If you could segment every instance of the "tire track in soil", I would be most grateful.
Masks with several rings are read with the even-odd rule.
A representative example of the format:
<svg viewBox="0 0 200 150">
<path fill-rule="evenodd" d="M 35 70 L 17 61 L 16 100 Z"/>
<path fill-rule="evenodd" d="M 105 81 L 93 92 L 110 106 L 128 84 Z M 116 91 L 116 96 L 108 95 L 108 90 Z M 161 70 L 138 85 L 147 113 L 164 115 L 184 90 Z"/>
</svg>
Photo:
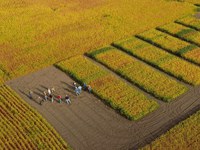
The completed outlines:
<svg viewBox="0 0 200 150">
<path fill-rule="evenodd" d="M 7 84 L 17 92 L 23 99 L 40 113 L 58 132 L 72 147 L 74 149 L 80 150 L 91 149 L 99 150 L 106 149 L 104 150 L 118 149 L 122 150 L 129 149 L 136 149 L 150 142 L 168 130 L 179 122 L 200 109 L 200 87 L 189 87 L 190 89 L 187 93 L 181 96 L 176 100 L 170 103 L 163 102 L 154 98 L 161 106 L 155 111 L 138 121 L 130 121 L 121 116 L 97 98 L 91 94 L 84 92 L 79 96 L 75 96 L 71 87 L 73 80 L 64 73 L 52 66 L 49 67 L 39 71 L 7 82 Z M 71 97 L 72 103 L 70 106 L 65 103 L 59 104 L 56 102 L 52 103 L 48 101 L 41 106 L 29 99 L 26 94 L 30 88 L 35 92 L 44 91 L 45 88 L 55 86 L 56 92 L 64 96 L 67 94 Z M 152 99 L 152 96 L 138 89 L 143 93 Z M 132 84 L 123 79 L 122 80 L 132 86 Z M 36 98 L 39 95 L 35 95 Z"/>
</svg>

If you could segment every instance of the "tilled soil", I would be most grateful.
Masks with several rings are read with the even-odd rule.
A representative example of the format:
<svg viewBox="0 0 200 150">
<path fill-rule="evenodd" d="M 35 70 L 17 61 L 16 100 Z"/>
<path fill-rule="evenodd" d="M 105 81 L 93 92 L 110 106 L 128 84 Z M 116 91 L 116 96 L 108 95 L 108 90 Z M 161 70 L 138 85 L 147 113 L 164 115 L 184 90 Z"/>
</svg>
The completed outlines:
<svg viewBox="0 0 200 150">
<path fill-rule="evenodd" d="M 168 130 L 179 122 L 200 109 L 200 87 L 190 87 L 190 91 L 183 95 L 173 102 L 167 103 L 154 99 L 160 104 L 160 108 L 138 121 L 129 121 L 111 108 L 105 105 L 104 103 L 94 96 L 85 91 L 80 96 L 76 96 L 72 85 L 73 81 L 69 76 L 52 66 L 31 74 L 10 81 L 6 83 L 15 90 L 24 100 L 38 111 L 57 131 L 75 150 L 114 150 L 137 149 L 147 144 Z M 55 101 L 52 103 L 47 101 L 40 105 L 38 101 L 38 96 L 42 97 L 43 91 L 49 87 L 55 87 L 56 90 L 55 95 L 62 95 L 63 97 L 67 94 L 71 97 L 72 103 L 68 106 L 64 101 L 60 104 Z M 28 90 L 30 89 L 34 91 L 34 100 L 31 100 L 28 96 Z"/>
</svg>

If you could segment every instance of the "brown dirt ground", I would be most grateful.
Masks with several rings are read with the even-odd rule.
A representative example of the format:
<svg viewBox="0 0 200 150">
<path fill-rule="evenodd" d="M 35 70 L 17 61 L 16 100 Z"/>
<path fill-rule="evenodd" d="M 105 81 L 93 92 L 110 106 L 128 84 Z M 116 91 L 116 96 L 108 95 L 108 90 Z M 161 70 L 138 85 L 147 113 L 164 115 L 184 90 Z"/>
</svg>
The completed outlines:
<svg viewBox="0 0 200 150">
<path fill-rule="evenodd" d="M 103 150 L 114 150 L 136 149 L 143 146 L 162 134 L 189 115 L 200 109 L 200 87 L 190 87 L 190 91 L 180 97 L 175 101 L 170 103 L 166 103 L 156 100 L 160 105 L 160 108 L 142 119 L 136 122 L 128 120 L 121 116 L 112 109 L 91 94 L 84 92 L 79 96 L 75 96 L 72 85 L 73 80 L 64 73 L 52 66 L 29 75 L 12 80 L 6 83 L 15 90 L 24 100 L 42 114 L 42 115 L 75 150 Z M 73 104 L 69 105 L 65 103 L 60 104 L 56 102 L 52 103 L 48 101 L 43 104 L 42 106 L 36 101 L 29 99 L 27 95 L 29 89 L 33 90 L 35 95 L 33 96 L 37 99 L 47 87 L 51 87 L 54 86 L 56 90 L 56 94 L 60 94 L 63 96 L 66 94 L 70 95 Z"/>
</svg>

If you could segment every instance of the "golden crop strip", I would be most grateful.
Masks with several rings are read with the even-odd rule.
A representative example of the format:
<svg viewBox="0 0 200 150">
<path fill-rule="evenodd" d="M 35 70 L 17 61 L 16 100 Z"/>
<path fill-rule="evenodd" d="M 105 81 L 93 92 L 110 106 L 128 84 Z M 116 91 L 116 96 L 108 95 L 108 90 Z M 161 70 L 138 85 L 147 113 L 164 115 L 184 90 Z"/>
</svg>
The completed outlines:
<svg viewBox="0 0 200 150">
<path fill-rule="evenodd" d="M 119 48 L 133 56 L 137 57 L 150 64 L 177 78 L 184 81 L 185 82 L 194 85 L 199 85 L 200 83 L 200 68 L 195 65 L 180 58 L 161 49 L 150 44 L 139 39 L 134 37 L 129 38 L 122 41 L 114 42 L 114 46 Z M 192 54 L 192 55 L 198 58 L 200 56 Z M 188 56 L 191 52 L 195 53 L 193 52 L 195 51 L 191 51 L 187 53 Z"/>
<path fill-rule="evenodd" d="M 77 56 L 61 62 L 55 65 L 59 68 L 65 72 L 69 74 L 77 80 L 81 82 L 81 83 L 85 83 L 91 85 L 94 94 L 101 98 L 103 100 L 107 103 L 113 108 L 120 111 L 121 114 L 126 116 L 128 119 L 133 120 L 137 120 L 143 117 L 147 114 L 153 111 L 158 108 L 158 103 L 154 101 L 149 99 L 144 95 L 140 92 L 131 86 L 122 81 L 118 78 L 94 63 L 83 56 L 81 55 L 82 56 Z"/>
<path fill-rule="evenodd" d="M 55 130 L 54 128 L 49 125 L 46 120 L 44 120 L 42 116 L 34 110 L 18 96 L 17 96 L 15 92 L 11 90 L 8 86 L 4 85 L 0 87 L 0 121 L 0 143 L 2 143 L 2 147 L 6 149 L 18 149 L 22 150 L 31 149 L 56 149 L 63 150 L 70 149 L 68 145 L 63 140 Z"/>
<path fill-rule="evenodd" d="M 155 29 L 154 29 L 147 31 L 138 35 L 137 36 L 142 39 L 151 43 L 172 53 L 179 55 L 184 58 L 197 64 L 199 64 L 199 58 L 195 56 L 198 55 L 199 55 L 199 47 L 193 44 L 189 43 L 177 38 L 170 35 L 162 32 Z M 194 57 L 193 55 L 186 55 L 191 51 L 195 51 Z"/>
<path fill-rule="evenodd" d="M 176 98 L 187 91 L 187 88 L 181 84 L 174 80 L 161 73 L 152 67 L 124 53 L 113 47 L 109 47 L 111 48 L 106 50 L 102 51 L 102 49 L 89 53 L 89 55 L 93 58 L 106 66 L 115 72 L 127 79 L 131 82 L 137 85 L 141 88 L 147 92 L 164 101 L 168 102 Z"/>
<path fill-rule="evenodd" d="M 191 28 L 175 23 L 169 23 L 171 24 L 167 24 L 163 26 L 158 27 L 158 29 L 162 31 L 172 35 L 173 36 L 180 38 L 189 42 L 191 42 L 197 45 L 200 45 L 200 32 Z"/>
<path fill-rule="evenodd" d="M 200 32 L 191 28 L 186 27 L 175 23 L 171 23 L 160 27 L 157 29 L 162 30 L 162 31 L 182 39 L 192 43 L 198 45 L 198 46 L 194 46 L 194 48 L 193 49 L 183 53 L 183 57 L 188 58 L 189 58 L 193 61 L 199 64 L 200 64 L 200 47 L 197 47 L 200 46 Z M 189 55 L 187 54 L 190 53 Z"/>
<path fill-rule="evenodd" d="M 176 20 L 177 23 L 184 25 L 189 27 L 200 31 L 200 19 L 195 18 L 197 17 L 192 16 L 189 16 Z"/>
<path fill-rule="evenodd" d="M 193 150 L 199 150 L 200 146 L 200 110 L 193 115 L 187 119 L 181 122 L 177 125 L 171 129 L 166 133 L 154 141 L 150 144 L 141 149 L 144 150 L 155 150 L 168 149 Z"/>
<path fill-rule="evenodd" d="M 200 1 L 198 0 L 182 0 L 183 1 L 181 2 L 187 2 L 192 3 L 196 5 L 200 6 Z M 176 0 L 178 1 L 182 1 L 181 0 L 180 0 Z"/>
</svg>

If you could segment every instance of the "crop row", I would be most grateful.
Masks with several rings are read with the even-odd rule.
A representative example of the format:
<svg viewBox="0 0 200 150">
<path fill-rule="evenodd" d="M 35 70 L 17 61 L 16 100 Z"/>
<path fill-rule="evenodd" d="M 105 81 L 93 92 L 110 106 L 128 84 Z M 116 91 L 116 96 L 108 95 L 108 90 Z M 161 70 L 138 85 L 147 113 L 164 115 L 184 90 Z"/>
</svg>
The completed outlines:
<svg viewBox="0 0 200 150">
<path fill-rule="evenodd" d="M 0 127 L 1 132 L 0 137 L 0 142 L 3 143 L 2 147 L 13 149 L 59 149 L 63 150 L 65 149 L 69 149 L 67 145 L 53 128 L 45 121 L 41 115 L 40 115 L 29 106 L 20 98 L 8 87 L 4 85 L 0 87 L 0 116 L 1 120 Z"/>
<path fill-rule="evenodd" d="M 191 44 L 187 42 L 172 36 L 168 34 L 162 32 L 155 29 L 154 29 L 147 31 L 138 35 L 137 36 L 142 39 L 147 41 L 159 47 L 177 55 L 179 55 L 184 58 L 190 61 L 200 65 L 199 54 L 199 52 L 200 48 L 195 45 Z"/>
<path fill-rule="evenodd" d="M 152 67 L 140 61 L 113 47 L 109 47 L 94 51 L 88 54 L 90 56 L 110 69 L 127 79 L 131 82 L 137 85 L 144 90 L 149 93 L 160 99 L 168 102 L 176 98 L 182 94 L 187 91 L 187 88 L 176 81 L 172 79 L 161 73 Z"/>
<path fill-rule="evenodd" d="M 178 23 L 191 28 L 195 29 L 200 31 L 200 19 L 195 18 L 197 17 L 192 16 L 189 16 L 176 20 L 176 23 Z"/>
<path fill-rule="evenodd" d="M 93 93 L 110 105 L 114 109 L 119 111 L 122 115 L 125 115 L 128 119 L 133 120 L 137 120 L 158 108 L 158 104 L 154 101 L 149 99 L 144 95 L 136 89 L 121 80 L 117 77 L 86 58 L 83 56 L 77 56 L 69 59 L 65 61 L 63 61 L 55 65 L 59 68 L 70 75 L 81 83 L 85 83 L 90 84 L 93 90 Z"/>
<path fill-rule="evenodd" d="M 181 122 L 166 133 L 160 137 L 150 144 L 144 147 L 143 150 L 162 149 L 179 149 L 184 150 L 182 149 L 194 150 L 198 150 L 200 147 L 200 110 L 193 115 L 187 119 Z"/>
<path fill-rule="evenodd" d="M 150 44 L 139 39 L 134 37 L 129 38 L 122 41 L 114 42 L 113 45 L 118 48 L 128 53 L 129 54 L 134 56 L 142 60 L 171 75 L 190 84 L 195 85 L 196 85 L 200 84 L 200 68 L 178 57 Z"/>
</svg>

